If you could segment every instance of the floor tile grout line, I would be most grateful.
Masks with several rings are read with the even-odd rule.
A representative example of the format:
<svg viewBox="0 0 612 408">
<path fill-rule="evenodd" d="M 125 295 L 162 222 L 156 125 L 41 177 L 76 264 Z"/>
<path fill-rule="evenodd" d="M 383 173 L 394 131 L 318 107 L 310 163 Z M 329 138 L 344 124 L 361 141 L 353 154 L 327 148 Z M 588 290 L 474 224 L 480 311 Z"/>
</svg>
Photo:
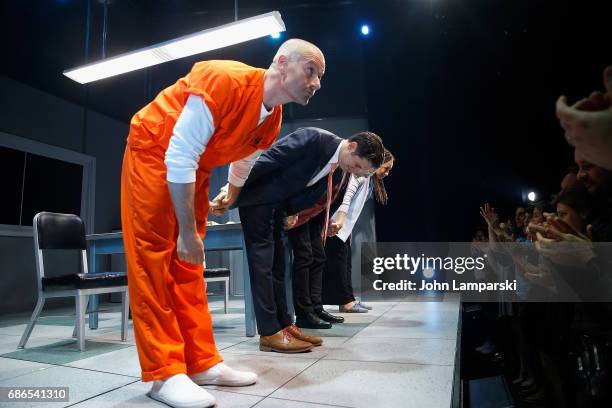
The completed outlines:
<svg viewBox="0 0 612 408">
<path fill-rule="evenodd" d="M 226 351 L 226 353 L 232 355 L 233 357 L 246 356 L 256 357 L 257 356 L 261 356 L 272 359 L 289 359 L 292 361 L 311 360 L 318 361 L 321 357 L 308 356 L 305 352 L 303 357 L 299 357 L 295 356 L 289 357 L 281 355 L 275 356 L 277 355 L 265 355 L 260 351 L 254 350 L 252 351 L 246 351 L 234 352 Z M 327 357 L 327 354 L 323 355 Z"/>
<path fill-rule="evenodd" d="M 382 313 L 375 319 L 372 322 L 368 323 L 368 325 L 362 329 L 358 331 L 351 336 L 349 338 L 346 342 L 350 341 L 352 338 L 363 330 L 370 326 L 370 325 L 374 323 L 378 320 L 385 314 L 394 307 L 396 306 L 394 305 Z"/>
<path fill-rule="evenodd" d="M 275 398 L 270 396 L 275 392 L 282 388 L 287 384 L 320 361 L 325 358 L 329 354 L 325 354 L 306 367 L 287 381 L 282 384 L 269 394 L 265 398 L 251 407 L 254 407 L 260 403 L 268 397 Z M 395 305 L 388 309 L 371 322 L 366 327 L 366 328 L 377 321 L 384 315 L 395 307 Z M 343 344 L 349 341 L 357 334 L 363 330 L 362 329 L 350 336 L 345 340 Z M 397 363 L 406 365 L 410 364 L 415 365 L 426 365 L 428 364 L 407 363 Z M 328 359 L 325 361 L 351 361 L 353 360 L 342 360 Z M 434 366 L 449 367 L 449 365 L 440 365 L 430 364 L 428 365 Z M 381 363 L 385 364 L 385 362 L 374 362 L 377 363 Z M 352 361 L 354 362 L 361 362 L 363 361 Z M 303 400 L 299 402 L 304 402 Z"/>
<path fill-rule="evenodd" d="M 388 361 L 366 360 L 349 360 L 341 359 L 329 358 L 324 360 L 327 361 L 345 362 L 364 363 L 388 364 L 409 365 L 429 366 L 448 367 L 454 367 L 454 363 L 444 364 L 428 363 L 406 362 L 392 362 Z"/>
<path fill-rule="evenodd" d="M 263 398 L 261 399 L 266 398 L 266 397 L 262 395 L 243 392 L 234 391 L 228 388 L 236 388 L 236 387 L 214 388 L 215 387 L 221 387 L 223 386 L 209 385 L 205 385 L 207 386 L 202 386 L 204 389 L 235 394 L 238 395 L 243 395 L 256 397 Z"/>
<path fill-rule="evenodd" d="M 272 395 L 272 394 L 280 389 L 297 377 L 313 366 L 329 354 L 326 354 L 318 358 L 313 362 L 288 380 L 275 389 L 264 398 L 264 399 Z M 343 344 L 350 340 L 353 336 L 361 331 L 361 330 L 356 333 L 355 333 L 346 340 L 345 340 Z M 388 311 L 388 309 L 372 322 L 372 323 L 377 320 Z M 367 327 L 371 324 L 371 323 L 369 323 Z M 258 401 L 258 403 L 256 405 L 260 403 Z"/>
<path fill-rule="evenodd" d="M 443 337 L 405 337 L 383 336 L 368 336 L 368 338 L 373 339 L 387 339 L 408 340 L 448 340 L 455 341 L 456 339 L 457 338 Z"/>
<path fill-rule="evenodd" d="M 237 343 L 233 344 L 222 349 L 219 349 L 219 351 L 227 350 L 229 348 L 240 345 L 240 344 L 251 341 L 253 339 L 247 339 L 242 341 L 241 341 Z M 217 343 L 216 339 L 215 342 L 216 343 Z"/>
<path fill-rule="evenodd" d="M 126 387 L 139 381 L 141 380 L 135 380 L 137 381 L 132 381 L 132 382 L 106 391 L 84 399 L 68 405 L 64 406 L 64 408 L 66 408 L 77 405 L 78 404 L 84 403 L 84 402 L 98 397 L 117 390 Z"/>
<path fill-rule="evenodd" d="M 373 339 L 387 339 L 408 340 L 445 340 L 456 341 L 456 338 L 444 337 L 403 337 L 383 336 L 368 336 L 368 338 Z"/>
<path fill-rule="evenodd" d="M 256 395 L 261 397 L 266 398 L 276 391 L 284 386 L 298 376 L 311 367 L 319 361 L 324 357 L 328 355 L 326 354 L 318 358 L 312 359 L 312 363 L 308 365 L 303 369 L 298 372 L 290 378 L 265 396 Z M 287 357 L 281 355 L 277 357 L 286 358 L 300 360 L 307 360 L 307 358 Z M 273 358 L 277 356 L 271 356 L 264 354 L 252 354 L 255 355 L 259 355 L 265 358 Z M 255 394 L 245 394 L 247 395 L 253 395 Z M 240 394 L 244 394 L 246 393 L 237 393 Z M 218 389 L 219 390 L 225 390 L 223 389 Z M 212 389 L 216 389 L 218 388 L 214 388 Z"/>
<path fill-rule="evenodd" d="M 66 365 L 77 361 L 82 361 L 80 360 L 75 360 L 75 361 L 63 364 L 51 363 L 46 362 L 44 363 L 38 361 L 24 360 L 15 358 L 7 357 L 3 357 L 10 359 L 18 361 L 24 361 L 31 362 L 48 365 L 53 367 L 46 367 L 45 369 L 56 367 L 61 367 L 82 370 L 99 373 L 115 375 L 130 378 L 136 378 L 140 379 L 140 377 L 132 376 L 133 375 L 120 374 L 104 371 L 98 370 L 82 367 L 77 367 Z M 23 375 L 33 374 L 34 372 L 25 374 Z M 96 355 L 91 357 L 97 357 Z M 43 369 L 39 371 L 44 371 Z M 15 378 L 17 377 L 12 377 Z"/>
<path fill-rule="evenodd" d="M 327 358 L 329 355 L 329 351 L 317 358 L 310 364 L 265 396 L 241 393 L 236 394 L 249 395 L 261 398 L 253 407 L 259 404 L 267 398 L 290 401 L 312 403 L 308 401 L 292 400 L 284 398 L 278 398 L 270 396 L 275 392 L 283 387 L 317 363 L 322 360 L 331 361 L 365 362 L 358 360 L 339 360 L 331 358 Z M 67 406 L 72 406 L 97 397 L 140 381 L 140 378 L 131 376 L 86 368 L 57 364 L 42 363 L 51 366 L 55 366 L 79 369 L 93 372 L 97 372 L 105 374 L 117 375 L 128 378 L 139 378 L 132 382 L 72 404 Z M 350 341 L 363 330 L 375 323 L 392 310 L 397 310 L 396 307 L 401 303 L 395 303 L 366 325 L 365 327 L 349 336 L 331 336 L 334 337 L 340 337 L 344 338 L 341 344 L 345 344 Z M 397 339 L 434 340 L 456 340 L 451 338 L 420 338 L 388 337 L 384 336 L 379 338 Z M 246 339 L 234 344 L 228 346 L 220 350 L 227 350 L 238 345 L 251 341 L 251 339 Z M 398 364 L 424 365 L 447 366 L 449 365 L 410 363 L 395 363 Z M 2 333 L 3 336 L 19 337 L 19 334 L 14 334 Z M 365 361 L 375 363 L 390 363 L 392 362 L 372 361 Z M 62 339 L 65 337 L 54 337 L 50 336 L 49 339 Z M 37 371 L 43 371 L 51 367 L 46 367 Z M 229 392 L 233 392 L 222 389 L 218 391 Z M 343 407 L 344 406 L 330 404 L 333 406 Z M 127 347 L 135 347 L 132 343 Z M 29 375 L 27 373 L 22 375 Z"/>
<path fill-rule="evenodd" d="M 328 353 L 318 358 L 311 364 L 306 367 L 291 378 L 289 380 L 282 384 L 250 408 L 256 407 L 263 401 L 268 398 L 275 399 L 272 396 L 275 392 L 282 388 L 294 379 L 319 362 L 325 358 L 328 354 Z M 344 340 L 343 344 L 349 341 L 357 334 L 362 330 L 359 330 L 351 336 L 347 336 L 348 338 Z M 379 318 L 387 312 L 393 308 L 390 308 L 375 319 L 366 326 L 366 328 L 371 324 L 378 320 Z M 306 401 L 290 400 L 281 398 L 275 398 L 278 399 L 299 402 L 308 402 Z M 345 406 L 331 405 L 334 406 L 343 407 Z"/>
<path fill-rule="evenodd" d="M 70 336 L 63 337 L 47 336 L 39 336 L 39 338 L 60 339 L 66 339 L 73 338 Z M 0 336 L 22 337 L 22 334 L 18 334 L 0 333 Z M 87 332 L 85 333 L 101 333 L 104 335 L 110 333 L 110 331 L 108 332 L 97 331 L 100 329 L 96 329 L 96 331 L 95 331 Z M 30 338 L 30 339 L 38 337 L 32 334 Z M 64 327 L 70 327 L 72 328 L 74 326 L 61 326 Z M 60 327 L 58 326 L 47 326 L 50 327 Z M 87 340 L 91 340 L 88 337 Z"/>
<path fill-rule="evenodd" d="M 258 405 L 263 401 L 269 397 L 263 397 L 263 398 L 259 400 L 259 401 L 254 404 L 250 406 L 250 408 L 254 408 Z"/>
<path fill-rule="evenodd" d="M 283 401 L 287 401 L 305 403 L 311 405 L 323 405 L 331 407 L 346 408 L 355 408 L 351 406 L 349 406 L 332 404 L 328 403 L 322 404 L 314 402 L 309 401 L 297 400 L 289 399 L 287 398 L 271 397 L 268 396 L 259 401 L 254 405 L 253 405 L 249 408 L 253 408 L 267 399 L 274 399 Z"/>
<path fill-rule="evenodd" d="M 331 353 L 339 351 L 339 350 L 335 348 L 326 351 L 322 356 L 313 358 L 304 354 L 304 357 L 287 357 L 283 355 L 271 355 L 265 357 L 274 358 L 290 358 L 300 360 L 314 360 L 319 361 L 323 359 L 327 361 L 342 361 L 365 362 L 394 363 L 393 362 L 389 362 L 374 360 L 358 360 L 334 358 L 327 358 Z M 262 356 L 261 352 L 254 350 L 232 351 L 224 349 L 226 353 L 236 356 L 244 355 L 253 356 Z M 385 337 L 377 337 L 374 339 L 383 339 L 404 340 L 408 339 L 413 340 L 447 340 L 452 342 L 456 339 L 436 338 L 407 338 Z M 451 365 L 453 364 L 417 363 L 397 363 L 400 364 L 435 365 L 444 366 Z M 348 338 L 340 345 L 344 345 L 351 340 Z"/>
<path fill-rule="evenodd" d="M 20 377 L 29 375 L 34 374 L 41 371 L 44 371 L 53 367 L 45 367 L 43 368 L 38 369 L 34 371 L 33 371 L 18 375 L 13 377 L 7 378 L 0 380 L 0 383 L 10 380 L 13 380 Z"/>
<path fill-rule="evenodd" d="M 110 340 L 100 341 L 102 340 L 89 338 L 85 340 L 90 343 L 98 343 L 118 345 L 126 346 L 122 348 L 127 348 L 136 347 L 136 345 L 131 343 L 126 342 Z M 0 358 L 13 358 L 11 357 L 6 357 L 6 354 L 9 354 L 23 350 L 25 351 L 48 346 L 59 342 L 54 343 L 42 345 L 28 348 L 18 349 L 5 353 L 0 354 Z M 72 341 L 77 342 L 77 340 L 72 338 L 63 338 L 43 337 L 46 339 L 67 341 Z M 74 361 L 78 361 L 93 357 L 97 357 L 98 356 L 107 353 L 102 353 L 100 354 L 87 357 Z M 121 350 L 120 349 L 109 351 L 111 352 Z M 23 360 L 26 361 L 31 361 L 29 360 Z"/>
<path fill-rule="evenodd" d="M 12 334 L 4 333 L 0 333 L 1 336 L 5 336 L 20 337 L 23 335 L 21 334 Z M 50 336 L 49 338 L 51 338 Z"/>
<path fill-rule="evenodd" d="M 96 398 L 97 397 L 129 385 L 139 382 L 142 378 L 127 375 L 107 372 L 103 371 L 84 368 L 68 366 L 64 365 L 49 363 L 42 363 L 50 366 L 42 369 L 14 377 L 3 380 L 1 381 L 12 380 L 24 376 L 35 374 L 41 371 L 44 371 L 52 368 L 61 367 L 69 368 L 94 372 L 113 375 L 132 379 L 136 379 L 129 383 L 124 385 L 90 397 L 65 406 L 64 407 L 69 407 L 74 405 L 79 404 L 92 398 Z M 20 361 L 30 361 L 28 360 L 17 360 Z"/>
<path fill-rule="evenodd" d="M 289 379 L 273 390 L 273 391 L 266 395 L 266 397 L 270 396 L 271 395 L 278 390 L 283 387 L 301 374 L 318 362 L 321 359 L 317 359 L 297 373 Z"/>
<path fill-rule="evenodd" d="M 107 371 L 98 370 L 89 368 L 81 367 L 77 367 L 65 365 L 60 365 L 63 367 L 77 369 L 100 373 L 104 374 L 108 374 L 121 376 L 129 378 L 135 378 L 139 380 L 142 379 L 140 378 L 142 377 L 125 374 L 120 374 Z"/>
</svg>

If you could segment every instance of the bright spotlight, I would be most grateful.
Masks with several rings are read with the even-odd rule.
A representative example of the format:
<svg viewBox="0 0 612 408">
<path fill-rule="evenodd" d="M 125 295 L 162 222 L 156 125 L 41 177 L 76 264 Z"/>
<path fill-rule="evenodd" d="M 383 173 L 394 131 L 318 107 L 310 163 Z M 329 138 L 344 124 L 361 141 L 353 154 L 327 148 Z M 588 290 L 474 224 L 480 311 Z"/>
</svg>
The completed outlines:
<svg viewBox="0 0 612 408">
<path fill-rule="evenodd" d="M 534 202 L 536 201 L 536 193 L 532 191 L 530 192 L 529 192 L 527 197 L 529 201 Z"/>
<path fill-rule="evenodd" d="M 361 29 L 361 33 L 365 36 L 369 34 L 370 33 L 370 29 L 368 25 L 362 25 Z"/>
<path fill-rule="evenodd" d="M 274 33 L 270 35 L 272 39 L 279 39 L 281 35 L 280 32 L 275 32 L 277 33 Z"/>
<path fill-rule="evenodd" d="M 426 279 L 430 279 L 434 276 L 435 272 L 433 268 L 429 267 L 425 267 L 427 268 L 423 269 L 423 275 Z"/>
</svg>

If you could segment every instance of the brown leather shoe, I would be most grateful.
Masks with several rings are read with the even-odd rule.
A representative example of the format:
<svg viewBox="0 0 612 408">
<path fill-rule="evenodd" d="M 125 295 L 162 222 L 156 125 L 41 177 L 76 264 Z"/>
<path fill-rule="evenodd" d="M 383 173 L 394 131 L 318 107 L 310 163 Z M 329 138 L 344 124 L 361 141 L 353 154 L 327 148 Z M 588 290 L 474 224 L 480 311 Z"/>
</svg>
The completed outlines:
<svg viewBox="0 0 612 408">
<path fill-rule="evenodd" d="M 310 343 L 314 346 L 321 346 L 322 342 L 321 337 L 315 336 L 311 336 L 304 334 L 300 328 L 294 324 L 288 326 L 284 329 L 297 339 Z"/>
<path fill-rule="evenodd" d="M 259 347 L 261 351 L 273 351 L 281 353 L 299 353 L 309 351 L 314 347 L 310 342 L 306 342 L 293 337 L 286 329 L 284 329 L 270 336 L 260 336 L 260 343 Z"/>
</svg>

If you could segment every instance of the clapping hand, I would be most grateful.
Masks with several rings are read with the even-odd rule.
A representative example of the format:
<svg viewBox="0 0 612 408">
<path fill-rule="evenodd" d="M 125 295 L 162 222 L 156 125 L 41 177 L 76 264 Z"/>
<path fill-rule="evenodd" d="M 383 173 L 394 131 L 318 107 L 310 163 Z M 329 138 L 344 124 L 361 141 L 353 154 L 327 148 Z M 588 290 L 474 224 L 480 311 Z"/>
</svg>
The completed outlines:
<svg viewBox="0 0 612 408">
<path fill-rule="evenodd" d="M 612 169 L 612 66 L 608 66 L 604 71 L 604 84 L 606 92 L 594 92 L 588 97 L 580 100 L 568 107 L 567 97 L 561 96 L 556 103 L 556 114 L 565 132 L 565 136 L 568 143 L 576 147 L 577 152 L 588 161 L 605 168 Z"/>
<path fill-rule="evenodd" d="M 538 225 L 530 224 L 528 228 L 530 232 L 535 233 L 537 239 L 535 245 L 536 248 L 541 255 L 549 259 L 556 264 L 575 267 L 586 268 L 589 261 L 595 257 L 590 236 L 592 229 L 590 225 L 587 228 L 587 233 L 585 234 L 579 232 L 562 220 L 557 217 L 548 217 L 546 225 Z"/>
<path fill-rule="evenodd" d="M 545 241 L 566 242 L 576 242 L 591 243 L 592 226 L 588 224 L 586 232 L 585 234 L 580 232 L 558 217 L 553 215 L 547 215 L 546 222 L 539 224 L 530 223 L 527 229 L 529 233 L 535 234 L 539 233 L 541 238 Z M 542 240 L 538 236 L 538 241 Z"/>
</svg>

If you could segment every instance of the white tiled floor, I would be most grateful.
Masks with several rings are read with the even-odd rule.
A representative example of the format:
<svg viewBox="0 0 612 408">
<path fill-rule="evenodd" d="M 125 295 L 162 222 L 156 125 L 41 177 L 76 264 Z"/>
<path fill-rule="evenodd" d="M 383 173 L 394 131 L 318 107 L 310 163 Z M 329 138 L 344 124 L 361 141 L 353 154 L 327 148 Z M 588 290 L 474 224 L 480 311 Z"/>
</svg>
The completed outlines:
<svg viewBox="0 0 612 408">
<path fill-rule="evenodd" d="M 458 301 L 439 303 L 372 303 L 374 310 L 367 314 L 343 314 L 348 325 L 335 325 L 330 331 L 320 330 L 324 335 L 324 344 L 308 353 L 287 355 L 259 351 L 257 338 L 244 337 L 243 313 L 221 314 L 222 300 L 210 300 L 217 346 L 228 365 L 257 372 L 260 379 L 256 385 L 248 387 L 206 387 L 218 399 L 218 407 L 297 408 L 351 407 L 386 408 L 400 407 L 435 408 L 449 408 L 451 398 L 459 308 Z M 15 386 L 68 386 L 70 395 L 70 403 L 19 403 L 19 407 L 52 407 L 56 406 L 95 407 L 165 407 L 145 396 L 150 386 L 139 381 L 140 370 L 131 326 L 128 347 L 64 364 L 45 364 L 0 357 L 0 387 Z M 36 325 L 27 347 L 32 348 L 70 339 L 73 327 L 48 324 Z M 86 332 L 88 341 L 120 343 L 120 314 L 114 312 L 101 315 L 100 329 Z M 0 354 L 14 352 L 28 317 L 24 315 L 20 319 L 0 320 Z M 230 307 L 233 312 L 243 307 L 242 299 L 232 299 Z M 70 310 L 50 310 L 49 315 L 70 315 Z M 0 402 L 0 407 L 16 406 Z M 118 305 L 104 305 L 112 310 Z M 328 308 L 331 312 L 337 314 L 337 309 Z"/>
</svg>

